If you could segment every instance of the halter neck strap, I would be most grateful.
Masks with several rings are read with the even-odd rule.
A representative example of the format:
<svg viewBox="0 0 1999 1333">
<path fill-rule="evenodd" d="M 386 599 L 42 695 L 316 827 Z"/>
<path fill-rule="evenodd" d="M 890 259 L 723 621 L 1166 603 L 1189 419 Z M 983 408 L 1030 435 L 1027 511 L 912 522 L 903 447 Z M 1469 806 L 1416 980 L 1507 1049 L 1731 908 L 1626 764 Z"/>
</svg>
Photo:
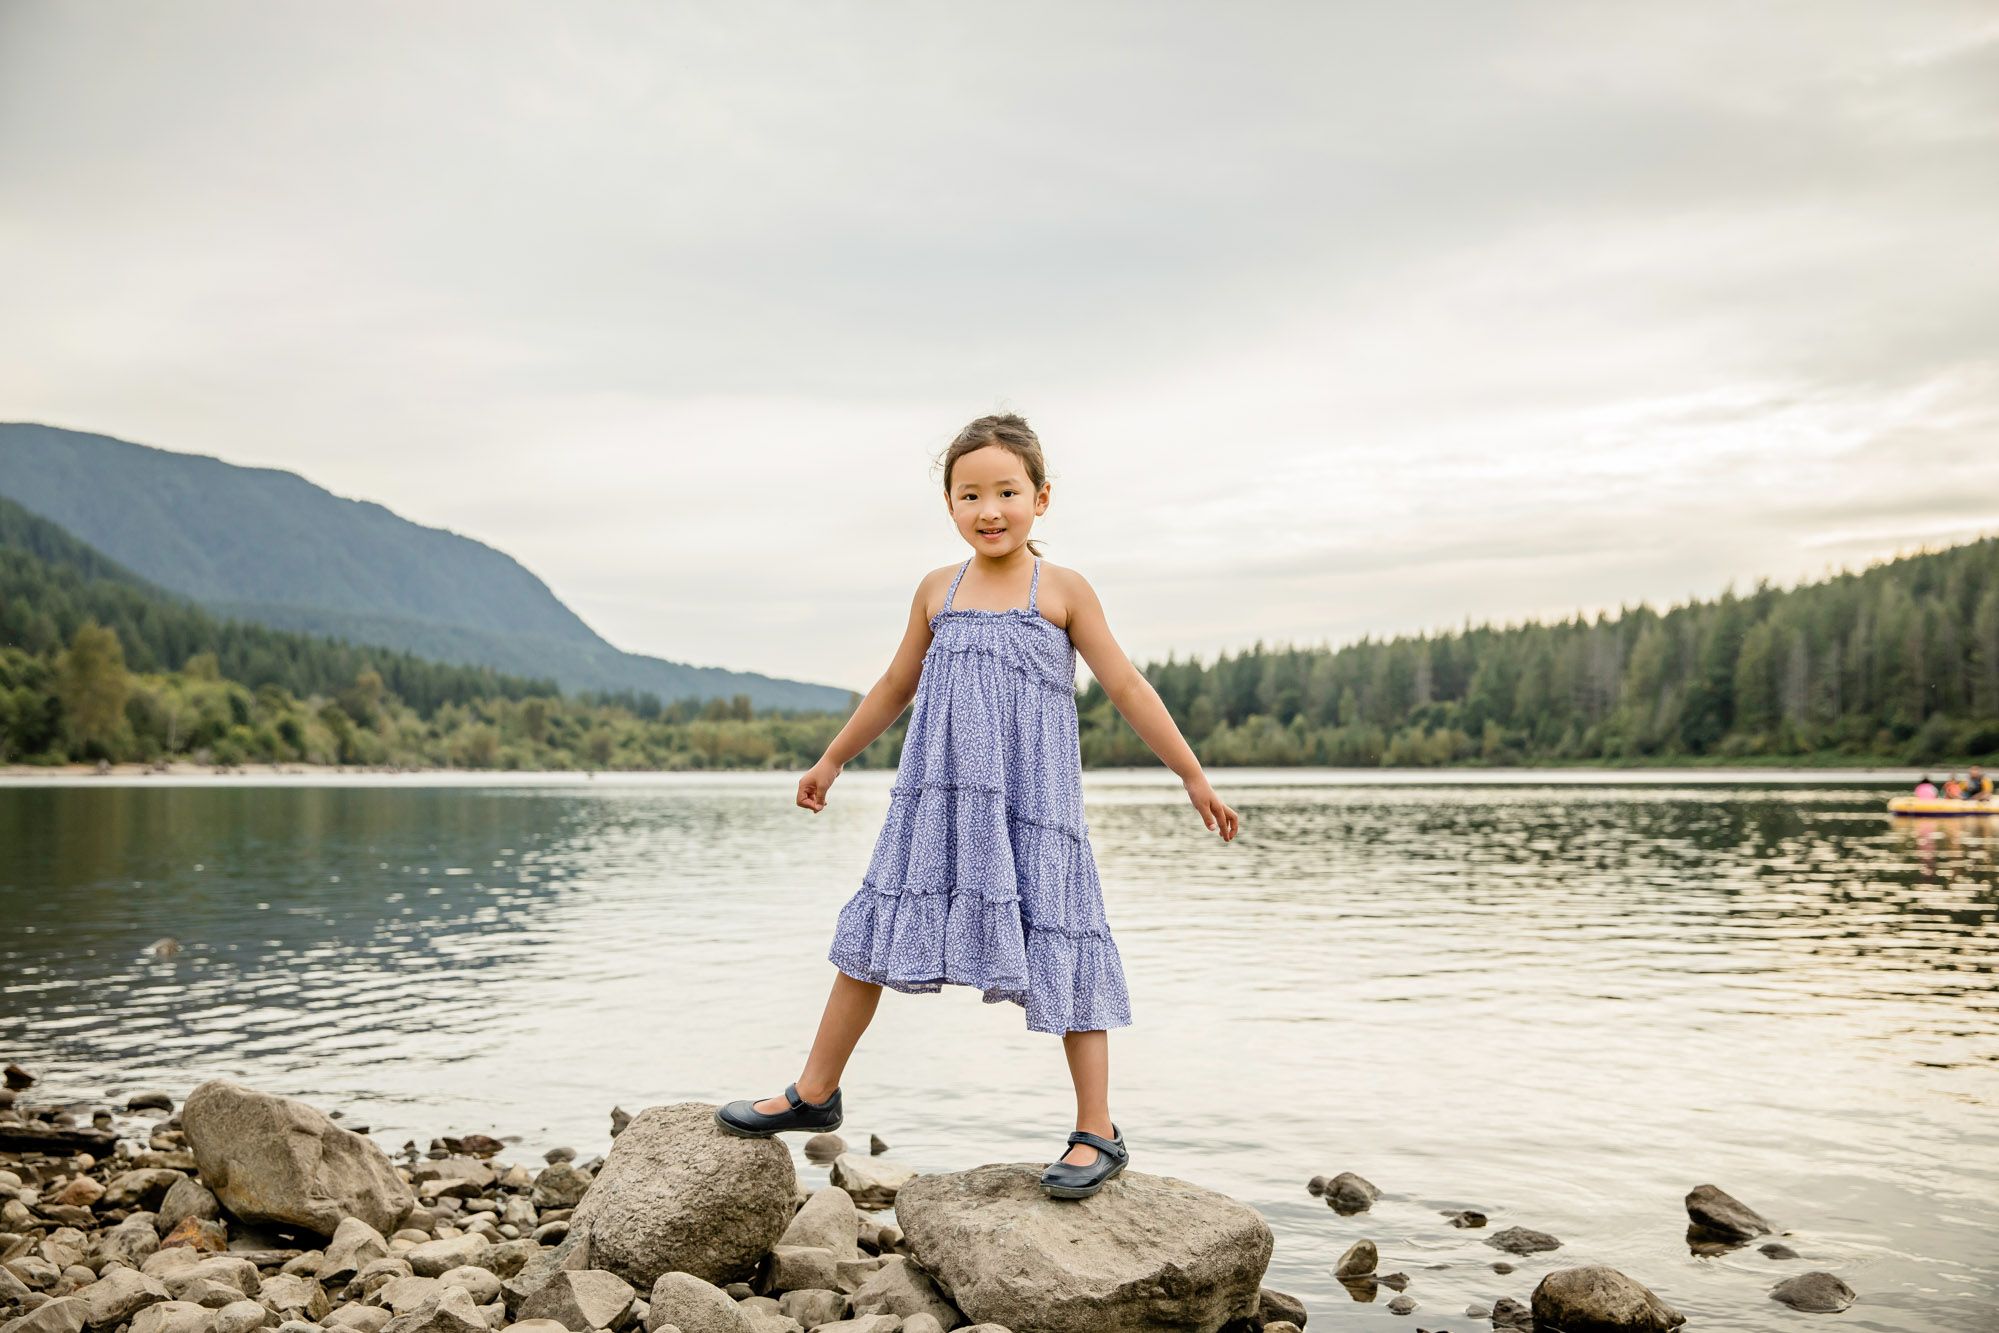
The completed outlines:
<svg viewBox="0 0 1999 1333">
<path fill-rule="evenodd" d="M 971 557 L 966 560 L 961 566 L 951 585 L 942 608 L 943 613 L 951 610 L 957 588 L 969 566 Z"/>
<path fill-rule="evenodd" d="M 1027 607 L 1028 613 L 1036 613 L 1036 604 L 1038 592 L 1038 581 L 1041 558 L 1037 556 L 1034 561 L 1030 587 L 1030 599 Z"/>
</svg>

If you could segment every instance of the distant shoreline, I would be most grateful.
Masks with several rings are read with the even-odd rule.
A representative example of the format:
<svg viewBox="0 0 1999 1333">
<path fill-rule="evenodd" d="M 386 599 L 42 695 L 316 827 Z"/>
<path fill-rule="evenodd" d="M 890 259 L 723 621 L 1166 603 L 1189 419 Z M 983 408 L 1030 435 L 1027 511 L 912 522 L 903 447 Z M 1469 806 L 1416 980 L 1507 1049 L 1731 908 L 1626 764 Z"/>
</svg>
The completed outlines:
<svg viewBox="0 0 1999 1333">
<path fill-rule="evenodd" d="M 488 786 L 683 784 L 791 779 L 802 770 L 737 768 L 654 770 L 531 770 L 336 766 L 295 763 L 222 767 L 181 762 L 168 765 L 0 765 L 0 787 L 173 785 L 286 786 L 388 785 L 473 787 Z M 1703 785 L 1832 783 L 1874 787 L 1911 786 L 1921 775 L 1950 772 L 1947 765 L 1924 769 L 1898 765 L 1758 765 L 1737 761 L 1674 764 L 1487 766 L 1338 768 L 1314 766 L 1210 766 L 1216 785 L 1463 786 L 1555 785 L 1568 786 L 1635 786 L 1669 783 Z M 1178 783 L 1164 768 L 1091 767 L 1084 770 L 1086 784 L 1105 780 L 1171 787 Z M 893 777 L 894 769 L 850 769 L 845 778 Z"/>
</svg>

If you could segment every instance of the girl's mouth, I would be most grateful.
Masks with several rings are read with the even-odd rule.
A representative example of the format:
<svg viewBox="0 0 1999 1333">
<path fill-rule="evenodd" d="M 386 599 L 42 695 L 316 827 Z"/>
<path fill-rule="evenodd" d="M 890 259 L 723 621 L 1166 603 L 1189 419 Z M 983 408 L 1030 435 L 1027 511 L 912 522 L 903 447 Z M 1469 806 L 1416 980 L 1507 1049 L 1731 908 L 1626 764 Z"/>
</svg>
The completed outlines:
<svg viewBox="0 0 1999 1333">
<path fill-rule="evenodd" d="M 990 539 L 995 539 L 1005 534 L 1005 528 L 990 529 L 982 528 L 976 530 L 980 536 Z"/>
</svg>

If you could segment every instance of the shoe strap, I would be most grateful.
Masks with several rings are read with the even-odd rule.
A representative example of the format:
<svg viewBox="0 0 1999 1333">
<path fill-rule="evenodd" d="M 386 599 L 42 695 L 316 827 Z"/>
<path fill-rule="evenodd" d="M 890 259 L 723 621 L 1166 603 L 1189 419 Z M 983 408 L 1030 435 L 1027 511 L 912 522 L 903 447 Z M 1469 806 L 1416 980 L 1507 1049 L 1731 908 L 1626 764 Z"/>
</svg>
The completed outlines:
<svg viewBox="0 0 1999 1333">
<path fill-rule="evenodd" d="M 1128 1150 L 1120 1143 L 1102 1137 L 1090 1132 L 1078 1130 L 1071 1133 L 1066 1141 L 1071 1145 L 1086 1145 L 1091 1146 L 1115 1160 L 1122 1160 L 1128 1158 Z"/>
<path fill-rule="evenodd" d="M 784 1094 L 791 1109 L 795 1111 L 806 1105 L 796 1088 L 795 1083 L 787 1086 Z"/>
</svg>

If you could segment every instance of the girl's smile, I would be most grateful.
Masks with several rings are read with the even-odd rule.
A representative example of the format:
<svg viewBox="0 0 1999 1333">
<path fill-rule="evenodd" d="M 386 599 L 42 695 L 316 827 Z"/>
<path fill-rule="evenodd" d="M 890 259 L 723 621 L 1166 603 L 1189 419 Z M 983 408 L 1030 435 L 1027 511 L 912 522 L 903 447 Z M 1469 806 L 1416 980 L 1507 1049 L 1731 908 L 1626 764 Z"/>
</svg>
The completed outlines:
<svg viewBox="0 0 1999 1333">
<path fill-rule="evenodd" d="M 1046 512 L 1051 492 L 1046 481 L 1037 487 L 1029 479 L 1019 456 L 1001 446 L 989 445 L 957 458 L 951 472 L 950 507 L 953 520 L 967 544 L 984 555 L 1003 558 L 1026 544 L 1036 517 Z"/>
</svg>

